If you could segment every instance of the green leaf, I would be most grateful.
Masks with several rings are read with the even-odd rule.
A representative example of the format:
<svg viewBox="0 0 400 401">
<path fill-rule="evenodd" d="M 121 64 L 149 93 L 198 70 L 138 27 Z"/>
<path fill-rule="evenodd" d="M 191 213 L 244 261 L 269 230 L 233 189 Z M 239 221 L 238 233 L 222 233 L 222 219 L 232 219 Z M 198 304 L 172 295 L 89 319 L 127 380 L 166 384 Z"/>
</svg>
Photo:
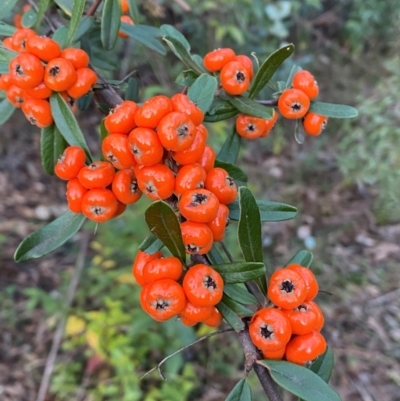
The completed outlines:
<svg viewBox="0 0 400 401">
<path fill-rule="evenodd" d="M 241 137 L 237 134 L 235 129 L 233 129 L 232 133 L 227 137 L 222 147 L 217 156 L 217 159 L 221 161 L 233 164 L 236 162 L 239 153 L 241 141 Z"/>
<path fill-rule="evenodd" d="M 215 77 L 205 73 L 203 73 L 197 78 L 189 89 L 187 94 L 190 100 L 191 100 L 205 113 L 207 112 L 214 98 L 214 95 L 218 85 L 217 79 Z"/>
<path fill-rule="evenodd" d="M 1 4 L 0 13 L 0 19 L 2 19 L 6 17 L 10 11 L 11 11 L 18 1 L 19 0 L 2 0 Z"/>
<path fill-rule="evenodd" d="M 287 204 L 276 202 L 261 200 L 256 201 L 260 212 L 260 216 L 261 222 L 272 222 L 283 221 L 288 220 L 294 218 L 297 214 L 297 209 L 294 207 Z M 228 205 L 230 212 L 229 218 L 236 221 L 239 220 L 240 212 L 239 201 L 235 201 Z"/>
<path fill-rule="evenodd" d="M 85 95 L 78 99 L 77 103 L 78 105 L 79 110 L 81 110 L 83 111 L 88 109 L 93 99 L 93 92 L 91 91 Z"/>
<path fill-rule="evenodd" d="M 190 86 L 194 83 L 198 76 L 198 74 L 191 70 L 184 70 L 186 71 L 182 71 L 177 77 L 175 81 L 178 84 L 184 86 Z"/>
<path fill-rule="evenodd" d="M 141 18 L 141 17 L 139 13 L 136 0 L 128 0 L 129 8 L 129 14 L 135 24 L 138 24 L 140 22 Z"/>
<path fill-rule="evenodd" d="M 239 303 L 247 305 L 256 304 L 258 303 L 256 298 L 251 294 L 246 290 L 248 289 L 243 288 L 239 285 L 235 284 L 224 284 L 224 293 L 232 299 Z"/>
<path fill-rule="evenodd" d="M 263 63 L 260 67 L 255 76 L 251 87 L 249 93 L 249 98 L 253 99 L 268 83 L 276 71 L 285 60 L 292 54 L 294 50 L 294 45 L 290 44 L 279 49 L 270 55 Z"/>
<path fill-rule="evenodd" d="M 41 137 L 40 141 L 42 166 L 47 173 L 54 176 L 54 168 L 60 155 L 62 154 L 67 145 L 66 141 L 60 133 L 58 129 L 54 123 L 49 127 L 41 129 Z"/>
<path fill-rule="evenodd" d="M 296 255 L 285 265 L 287 266 L 291 264 L 298 264 L 304 267 L 310 267 L 311 264 L 313 259 L 313 255 L 310 251 L 303 250 L 296 253 Z"/>
<path fill-rule="evenodd" d="M 35 30 L 38 30 L 45 13 L 47 10 L 50 4 L 51 0 L 40 0 L 38 5 L 38 9 L 35 27 Z"/>
<path fill-rule="evenodd" d="M 0 61 L 3 62 L 8 63 L 18 55 L 19 54 L 15 52 L 7 49 L 5 48 L 0 48 Z"/>
<path fill-rule="evenodd" d="M 255 101 L 243 96 L 229 96 L 227 98 L 232 105 L 239 111 L 244 114 L 254 116 L 259 118 L 268 119 L 272 118 L 273 114 L 273 108 L 263 106 L 263 105 Z"/>
<path fill-rule="evenodd" d="M 327 347 L 325 353 L 319 356 L 311 365 L 309 369 L 315 373 L 320 377 L 327 383 L 328 383 L 331 376 L 332 371 L 334 363 L 334 356 L 332 351 L 330 347 Z"/>
<path fill-rule="evenodd" d="M 225 114 L 234 112 L 238 113 L 235 107 L 233 107 L 231 103 L 226 99 L 219 98 L 215 98 L 212 103 L 207 113 L 208 115 L 213 116 L 219 114 Z"/>
<path fill-rule="evenodd" d="M 56 41 L 63 49 L 66 47 L 66 40 L 68 32 L 68 28 L 65 26 L 60 26 L 54 33 L 52 39 Z"/>
<path fill-rule="evenodd" d="M 120 20 L 122 11 L 120 1 L 110 0 L 105 0 L 104 6 L 102 11 L 101 26 L 101 41 L 104 49 L 109 50 L 113 49 L 116 43 L 121 25 L 121 21 Z"/>
<path fill-rule="evenodd" d="M 73 0 L 54 0 L 55 2 L 58 6 L 67 16 L 71 17 L 72 13 L 73 4 Z"/>
<path fill-rule="evenodd" d="M 24 13 L 21 22 L 23 27 L 26 28 L 30 28 L 36 23 L 37 15 L 36 11 L 32 8 L 31 8 L 26 12 Z"/>
<path fill-rule="evenodd" d="M 343 119 L 344 118 L 352 118 L 358 116 L 358 112 L 356 108 L 350 106 L 339 104 L 334 104 L 319 102 L 311 102 L 311 105 L 309 111 L 326 117 Z"/>
<path fill-rule="evenodd" d="M 200 74 L 206 72 L 203 67 L 193 60 L 189 52 L 181 42 L 173 37 L 168 35 L 164 35 L 163 39 L 174 52 L 182 62 L 188 66 L 191 69 L 200 75 Z"/>
<path fill-rule="evenodd" d="M 213 269 L 215 269 L 222 277 L 225 283 L 229 284 L 242 283 L 253 280 L 265 274 L 266 269 L 263 263 L 255 262 L 240 262 L 235 262 L 213 265 Z"/>
<path fill-rule="evenodd" d="M 222 301 L 216 305 L 217 308 L 229 325 L 236 331 L 240 331 L 244 329 L 245 327 L 244 323 L 236 313 Z"/>
<path fill-rule="evenodd" d="M 228 396 L 225 401 L 251 401 L 252 399 L 250 386 L 248 384 L 246 379 L 241 379 L 235 386 L 232 390 Z"/>
<path fill-rule="evenodd" d="M 165 246 L 169 249 L 172 254 L 180 259 L 184 262 L 186 257 L 185 249 L 182 238 L 179 221 L 173 209 L 165 202 L 161 201 L 158 201 L 151 204 L 147 209 L 145 213 L 145 219 L 151 232 L 160 239 Z"/>
<path fill-rule="evenodd" d="M 238 167 L 230 163 L 227 163 L 217 159 L 215 162 L 214 167 L 217 167 L 225 169 L 228 173 L 230 177 L 234 179 L 237 186 L 245 186 L 248 180 L 248 178 L 246 174 Z"/>
<path fill-rule="evenodd" d="M 86 219 L 83 214 L 76 214 L 68 211 L 49 224 L 41 228 L 37 231 L 31 234 L 22 241 L 15 252 L 14 258 L 16 262 L 20 262 L 41 257 L 51 252 L 59 247 L 75 234 L 81 227 Z"/>
<path fill-rule="evenodd" d="M 11 116 L 15 110 L 15 107 L 6 99 L 4 99 L 4 100 L 0 102 L 0 125 L 4 124 Z"/>
<path fill-rule="evenodd" d="M 222 302 L 240 317 L 251 316 L 254 314 L 254 311 L 248 308 L 243 306 L 242 304 L 237 302 L 226 295 L 223 295 Z"/>
<path fill-rule="evenodd" d="M 8 74 L 9 72 L 9 63 L 0 62 L 0 74 Z"/>
<path fill-rule="evenodd" d="M 239 112 L 235 109 L 231 110 L 233 111 L 228 111 L 224 113 L 217 113 L 212 115 L 208 114 L 205 115 L 204 122 L 211 122 L 209 123 L 216 122 L 226 120 L 230 118 L 235 117 L 238 113 Z"/>
<path fill-rule="evenodd" d="M 262 238 L 261 225 L 261 221 L 259 209 L 255 199 L 253 195 L 249 189 L 245 187 L 239 187 L 239 197 L 240 213 L 238 227 L 238 233 L 239 243 L 244 259 L 248 262 L 259 262 L 263 263 Z M 265 275 L 255 280 L 263 294 L 266 294 L 267 287 Z"/>
<path fill-rule="evenodd" d="M 73 42 L 79 41 L 83 36 L 85 36 L 92 27 L 95 21 L 95 17 L 93 16 L 83 16 L 80 21 L 77 29 L 73 39 Z"/>
<path fill-rule="evenodd" d="M 341 401 L 339 395 L 325 382 L 318 375 L 304 367 L 284 361 L 264 360 L 256 362 L 263 366 L 264 366 L 269 370 L 274 381 L 282 387 L 297 396 L 307 401 Z"/>
<path fill-rule="evenodd" d="M 186 52 L 190 52 L 191 48 L 189 43 L 183 34 L 180 32 L 174 27 L 171 25 L 165 24 L 160 27 L 160 30 L 163 36 L 168 36 L 175 39 L 177 41 L 182 44 L 182 46 L 188 51 Z M 179 57 L 178 53 L 176 55 Z"/>
<path fill-rule="evenodd" d="M 0 36 L 4 36 L 9 37 L 13 35 L 15 33 L 16 29 L 15 27 L 8 24 L 2 21 L 0 21 Z"/>
<path fill-rule="evenodd" d="M 224 259 L 223 258 L 218 250 L 215 245 L 215 243 L 214 243 L 211 249 L 207 254 L 207 256 L 209 259 L 212 265 L 221 264 L 225 263 Z"/>
<path fill-rule="evenodd" d="M 162 249 L 164 245 L 154 234 L 150 234 L 140 245 L 138 249 L 149 254 L 153 254 Z"/>
<path fill-rule="evenodd" d="M 89 150 L 82 132 L 70 108 L 64 100 L 59 93 L 54 93 L 50 98 L 50 102 L 52 113 L 55 123 L 61 134 L 65 139 L 69 145 L 75 145 L 81 147 L 85 152 L 89 160 L 92 161 L 92 157 Z"/>
<path fill-rule="evenodd" d="M 135 102 L 139 102 L 139 82 L 137 78 L 131 77 L 128 81 L 128 85 L 125 94 L 125 100 L 131 100 Z"/>
<path fill-rule="evenodd" d="M 160 30 L 157 28 L 145 25 L 132 25 L 125 23 L 121 23 L 121 30 L 130 37 L 134 39 L 148 48 L 162 55 L 166 55 L 166 50 L 164 46 L 159 42 L 158 38 L 160 35 Z"/>
</svg>

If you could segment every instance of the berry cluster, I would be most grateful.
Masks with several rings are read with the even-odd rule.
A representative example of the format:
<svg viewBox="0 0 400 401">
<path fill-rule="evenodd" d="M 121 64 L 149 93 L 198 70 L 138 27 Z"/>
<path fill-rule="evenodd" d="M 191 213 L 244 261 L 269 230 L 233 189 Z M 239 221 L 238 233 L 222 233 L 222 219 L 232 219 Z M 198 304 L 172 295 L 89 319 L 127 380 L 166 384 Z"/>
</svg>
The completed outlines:
<svg viewBox="0 0 400 401">
<path fill-rule="evenodd" d="M 134 25 L 134 21 L 132 19 L 129 15 L 127 15 L 129 11 L 129 1 L 127 0 L 121 0 L 121 9 L 123 14 L 120 19 L 122 23 L 123 22 L 132 25 Z M 118 35 L 122 38 L 128 38 L 128 35 L 121 31 L 119 31 Z"/>
<path fill-rule="evenodd" d="M 150 254 L 139 251 L 132 266 L 132 272 L 137 282 L 142 288 L 140 299 L 141 305 L 144 311 L 157 321 L 165 321 L 174 316 L 179 316 L 182 323 L 189 326 L 202 322 L 212 327 L 218 327 L 222 321 L 222 317 L 215 305 L 220 302 L 223 294 L 223 281 L 221 277 L 212 267 L 202 264 L 197 264 L 185 271 L 180 260 L 175 257 L 164 257 L 161 252 Z"/>
<path fill-rule="evenodd" d="M 314 275 L 311 270 L 298 264 L 292 264 L 284 268 L 275 271 L 270 278 L 268 289 L 268 297 L 275 307 L 263 308 L 254 314 L 249 326 L 249 331 L 252 341 L 260 350 L 266 359 L 285 359 L 290 362 L 302 365 L 312 361 L 326 351 L 326 341 L 320 333 L 324 323 L 324 318 L 322 312 L 316 303 L 312 301 L 318 293 L 318 284 Z"/>
<path fill-rule="evenodd" d="M 53 122 L 49 99 L 53 92 L 60 92 L 63 97 L 69 104 L 73 104 L 75 100 L 87 94 L 97 81 L 97 74 L 89 66 L 89 56 L 85 51 L 75 48 L 67 48 L 63 50 L 57 42 L 50 38 L 43 36 L 38 36 L 34 30 L 27 28 L 20 28 L 14 34 L 3 41 L 5 47 L 19 54 L 9 62 L 9 74 L 3 74 L 0 78 L 0 90 L 7 91 L 7 98 L 16 108 L 22 108 L 27 120 L 41 128 L 49 127 Z"/>
</svg>

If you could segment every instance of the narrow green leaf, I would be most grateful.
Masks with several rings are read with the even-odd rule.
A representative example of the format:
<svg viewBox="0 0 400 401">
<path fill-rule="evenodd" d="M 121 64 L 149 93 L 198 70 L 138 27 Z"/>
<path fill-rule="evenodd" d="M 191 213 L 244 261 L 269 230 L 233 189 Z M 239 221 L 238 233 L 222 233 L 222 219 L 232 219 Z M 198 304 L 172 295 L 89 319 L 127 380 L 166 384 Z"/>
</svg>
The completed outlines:
<svg viewBox="0 0 400 401">
<path fill-rule="evenodd" d="M 254 116 L 259 118 L 268 119 L 272 118 L 273 114 L 273 108 L 263 106 L 263 105 L 255 101 L 243 96 L 229 96 L 227 98 L 232 105 L 239 111 L 244 114 Z"/>
<path fill-rule="evenodd" d="M 140 245 L 138 249 L 149 254 L 153 254 L 162 249 L 164 245 L 154 234 L 150 234 Z"/>
<path fill-rule="evenodd" d="M 1 62 L 0 60 L 0 74 L 8 74 L 9 72 L 9 63 Z"/>
<path fill-rule="evenodd" d="M 285 60 L 292 54 L 294 50 L 294 45 L 290 44 L 279 49 L 270 55 L 263 63 L 260 67 L 255 76 L 249 93 L 249 98 L 252 99 L 266 86 L 276 71 Z"/>
<path fill-rule="evenodd" d="M 0 61 L 8 63 L 18 55 L 19 54 L 15 52 L 5 48 L 0 48 Z"/>
<path fill-rule="evenodd" d="M 217 167 L 225 169 L 228 173 L 230 177 L 234 179 L 237 186 L 245 186 L 248 180 L 248 178 L 246 174 L 238 167 L 230 163 L 227 163 L 217 159 L 215 162 L 214 167 Z"/>
<path fill-rule="evenodd" d="M 37 15 L 36 11 L 32 8 L 31 7 L 28 11 L 23 14 L 22 18 L 21 23 L 24 28 L 30 28 L 35 24 L 37 19 Z"/>
<path fill-rule="evenodd" d="M 166 49 L 159 40 L 158 37 L 160 37 L 160 30 L 157 28 L 145 25 L 132 25 L 125 23 L 121 23 L 121 30 L 130 37 L 134 39 L 138 42 L 150 49 L 162 55 L 166 55 Z"/>
<path fill-rule="evenodd" d="M 67 145 L 66 141 L 60 133 L 58 129 L 54 123 L 49 127 L 45 128 L 41 130 L 41 137 L 40 141 L 42 165 L 45 171 L 50 175 L 54 175 L 54 168 L 56 164 L 58 159 L 63 152 Z"/>
<path fill-rule="evenodd" d="M 228 396 L 225 401 L 251 401 L 252 399 L 250 386 L 248 384 L 246 379 L 241 379 L 235 386 L 232 390 Z"/>
<path fill-rule="evenodd" d="M 313 259 L 313 255 L 310 251 L 303 250 L 296 253 L 296 255 L 285 265 L 287 266 L 291 264 L 299 264 L 302 266 L 306 267 L 310 267 L 311 264 Z"/>
<path fill-rule="evenodd" d="M 72 16 L 73 0 L 54 0 L 54 1 L 58 6 L 66 15 L 70 17 Z"/>
<path fill-rule="evenodd" d="M 53 116 L 55 123 L 61 134 L 65 139 L 69 145 L 73 145 L 80 146 L 85 152 L 89 160 L 92 161 L 92 157 L 89 150 L 82 132 L 70 108 L 64 100 L 59 93 L 54 93 L 50 98 L 50 103 Z"/>
<path fill-rule="evenodd" d="M 0 102 L 0 125 L 4 124 L 11 116 L 15 110 L 15 107 L 6 99 L 5 99 Z"/>
<path fill-rule="evenodd" d="M 221 264 L 225 263 L 224 259 L 223 258 L 218 250 L 215 245 L 215 243 L 214 243 L 211 249 L 207 254 L 207 256 L 209 259 L 212 265 Z"/>
<path fill-rule="evenodd" d="M 77 103 L 78 105 L 79 110 L 81 110 L 83 111 L 88 109 L 93 99 L 93 91 L 89 92 L 85 95 L 78 99 Z"/>
<path fill-rule="evenodd" d="M 122 11 L 120 1 L 110 0 L 105 0 L 102 13 L 101 24 L 101 41 L 104 49 L 109 50 L 113 49 L 116 43 L 121 25 L 121 21 L 120 20 Z"/>
<path fill-rule="evenodd" d="M 260 213 L 261 222 L 272 222 L 283 221 L 288 220 L 294 218 L 297 214 L 297 209 L 290 205 L 282 203 L 263 200 L 256 200 Z M 239 220 L 240 212 L 239 201 L 235 201 L 228 205 L 230 212 L 229 218 L 236 221 Z"/>
<path fill-rule="evenodd" d="M 166 24 L 165 24 L 160 27 L 160 30 L 162 34 L 162 35 L 171 37 L 181 43 L 183 47 L 188 51 L 186 52 L 190 52 L 191 48 L 189 43 L 183 34 L 177 30 L 174 26 Z"/>
<path fill-rule="evenodd" d="M 79 41 L 83 36 L 85 36 L 92 27 L 95 21 L 95 17 L 93 16 L 83 16 L 80 21 L 77 29 L 73 39 L 73 42 Z"/>
<path fill-rule="evenodd" d="M 213 265 L 213 267 L 222 277 L 225 283 L 229 284 L 242 283 L 253 280 L 265 274 L 266 269 L 263 263 L 255 262 L 243 262 L 235 262 Z"/>
<path fill-rule="evenodd" d="M 263 366 L 264 366 L 269 370 L 274 381 L 282 387 L 297 396 L 307 401 L 341 401 L 339 395 L 322 379 L 316 374 L 310 370 L 304 367 L 284 361 L 264 360 L 256 362 Z"/>
<path fill-rule="evenodd" d="M 38 30 L 45 13 L 47 10 L 51 1 L 52 0 L 40 0 L 38 5 L 38 9 L 35 27 L 35 30 Z"/>
<path fill-rule="evenodd" d="M 187 94 L 190 100 L 191 100 L 205 113 L 207 112 L 214 98 L 215 92 L 217 88 L 218 84 L 217 80 L 214 76 L 204 73 L 199 76 L 190 87 Z"/>
<path fill-rule="evenodd" d="M 229 325 L 237 332 L 243 330 L 245 326 L 243 322 L 237 314 L 222 301 L 220 303 L 216 305 L 217 308 Z"/>
<path fill-rule="evenodd" d="M 151 204 L 147 209 L 145 213 L 145 219 L 150 230 L 153 234 L 157 236 L 173 255 L 179 258 L 184 262 L 186 257 L 185 249 L 182 238 L 179 221 L 173 209 L 165 202 L 161 201 L 158 201 Z"/>
<path fill-rule="evenodd" d="M 68 211 L 49 224 L 41 228 L 37 231 L 31 234 L 22 241 L 15 252 L 14 258 L 16 262 L 20 262 L 41 257 L 51 252 L 59 247 L 75 234 L 81 227 L 86 219 L 83 214 L 76 214 Z"/>
<path fill-rule="evenodd" d="M 228 296 L 227 295 L 223 295 L 222 302 L 240 317 L 251 316 L 254 314 L 254 311 L 246 307 L 232 299 Z"/>
<path fill-rule="evenodd" d="M 232 133 L 227 137 L 222 147 L 217 156 L 217 159 L 221 161 L 233 164 L 236 162 L 239 153 L 241 141 L 241 137 L 237 134 L 235 129 L 233 129 Z"/>
<path fill-rule="evenodd" d="M 137 1 L 135 0 L 128 0 L 129 8 L 129 14 L 130 16 L 134 22 L 136 24 L 140 23 L 141 19 L 137 5 Z"/>
<path fill-rule="evenodd" d="M 207 113 L 208 115 L 213 116 L 219 114 L 224 114 L 234 112 L 238 113 L 237 112 L 236 108 L 232 106 L 232 105 L 227 99 L 223 99 L 218 97 L 214 99 Z"/>
<path fill-rule="evenodd" d="M 235 108 L 234 110 L 225 112 L 226 113 L 217 113 L 212 115 L 206 114 L 204 120 L 204 122 L 211 122 L 209 123 L 216 122 L 226 120 L 230 118 L 235 117 L 238 113 L 238 112 Z"/>
<path fill-rule="evenodd" d="M 309 111 L 326 117 L 343 119 L 344 118 L 352 118 L 358 116 L 358 112 L 356 108 L 350 106 L 339 104 L 334 104 L 319 102 L 311 102 L 311 105 Z"/>
<path fill-rule="evenodd" d="M 131 100 L 137 102 L 139 101 L 139 80 L 133 77 L 128 80 L 128 85 L 125 94 L 125 100 Z"/>
<path fill-rule="evenodd" d="M 6 17 L 10 11 L 11 11 L 18 1 L 19 0 L 2 0 L 1 4 L 0 13 L 0 19 L 2 19 Z"/>
<path fill-rule="evenodd" d="M 198 74 L 191 70 L 184 70 L 186 71 L 182 71 L 177 77 L 175 81 L 178 84 L 182 86 L 186 86 L 190 87 L 194 83 L 198 76 Z"/>
<path fill-rule="evenodd" d="M 258 303 L 256 298 L 251 294 L 246 290 L 248 289 L 243 288 L 239 285 L 235 284 L 224 284 L 224 293 L 231 298 L 237 302 L 247 305 L 256 304 Z"/>
<path fill-rule="evenodd" d="M 63 50 L 66 46 L 66 41 L 68 32 L 68 28 L 65 26 L 60 26 L 54 33 L 52 39 L 56 41 L 61 47 Z"/>
<path fill-rule="evenodd" d="M 327 347 L 325 353 L 317 358 L 311 365 L 309 369 L 315 373 L 320 377 L 327 383 L 328 383 L 331 376 L 332 371 L 334 363 L 334 356 L 332 351 L 330 347 Z"/>
<path fill-rule="evenodd" d="M 0 21 L 0 36 L 4 36 L 8 37 L 12 36 L 15 32 L 16 31 L 16 27 L 10 25 L 2 21 Z"/>
</svg>

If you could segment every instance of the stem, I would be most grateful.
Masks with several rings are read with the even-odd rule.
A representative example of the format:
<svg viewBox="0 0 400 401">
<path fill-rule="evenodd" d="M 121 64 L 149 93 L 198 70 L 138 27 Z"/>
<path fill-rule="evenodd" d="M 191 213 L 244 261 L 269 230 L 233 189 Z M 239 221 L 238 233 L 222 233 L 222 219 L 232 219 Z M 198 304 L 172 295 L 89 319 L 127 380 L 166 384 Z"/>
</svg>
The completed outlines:
<svg viewBox="0 0 400 401">
<path fill-rule="evenodd" d="M 233 258 L 223 241 L 220 241 L 221 247 L 222 245 L 223 250 L 231 263 L 235 262 L 234 261 Z"/>
<path fill-rule="evenodd" d="M 277 99 L 274 99 L 270 100 L 256 100 L 256 102 L 266 106 L 277 106 L 278 102 L 278 100 Z"/>
<path fill-rule="evenodd" d="M 102 1 L 103 0 L 95 0 L 89 9 L 86 14 L 86 16 L 90 16 L 94 15 Z"/>
</svg>

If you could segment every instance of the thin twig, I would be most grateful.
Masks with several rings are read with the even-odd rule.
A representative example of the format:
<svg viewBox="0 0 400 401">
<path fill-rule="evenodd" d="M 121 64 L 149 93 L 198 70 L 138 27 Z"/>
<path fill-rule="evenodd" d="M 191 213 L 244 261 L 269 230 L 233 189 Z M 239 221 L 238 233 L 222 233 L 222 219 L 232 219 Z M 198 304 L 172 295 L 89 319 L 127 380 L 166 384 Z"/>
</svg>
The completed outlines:
<svg viewBox="0 0 400 401">
<path fill-rule="evenodd" d="M 234 261 L 233 258 L 223 241 L 220 241 L 221 247 L 222 245 L 223 250 L 231 263 L 235 262 Z"/>
<path fill-rule="evenodd" d="M 190 257 L 191 261 L 197 264 L 198 263 L 208 265 L 210 265 L 210 263 L 208 259 L 205 255 L 196 254 L 192 254 Z"/>
<path fill-rule="evenodd" d="M 56 29 L 55 25 L 53 25 L 52 21 L 45 15 L 43 15 L 43 18 L 49 26 L 52 32 L 54 32 Z M 32 0 L 27 0 L 29 4 L 37 13 L 38 11 L 38 7 L 34 1 Z"/>
<path fill-rule="evenodd" d="M 161 361 L 160 361 L 158 365 L 147 372 L 139 379 L 141 380 L 154 371 L 158 369 L 160 375 L 162 379 L 166 381 L 167 380 L 166 376 L 162 373 L 161 367 L 164 363 L 172 357 L 192 346 L 211 337 L 227 332 L 231 332 L 234 331 L 232 327 L 227 329 L 221 330 L 204 336 L 189 344 L 179 349 L 165 358 Z"/>
<path fill-rule="evenodd" d="M 65 328 L 66 322 L 66 317 L 68 309 L 71 304 L 78 286 L 83 269 L 89 240 L 89 234 L 84 232 L 83 232 L 78 255 L 76 261 L 74 273 L 68 288 L 65 303 L 65 308 L 64 313 L 61 317 L 54 335 L 50 352 L 47 359 L 44 371 L 43 376 L 37 396 L 36 401 L 44 401 L 46 397 L 47 392 L 61 342 Z"/>
<path fill-rule="evenodd" d="M 256 100 L 256 102 L 261 104 L 265 106 L 270 106 L 272 107 L 277 106 L 278 102 L 278 100 L 276 99 L 272 99 L 270 100 Z"/>
<path fill-rule="evenodd" d="M 102 1 L 103 0 L 95 0 L 91 6 L 88 10 L 86 14 L 86 16 L 90 16 L 94 15 Z"/>
</svg>

